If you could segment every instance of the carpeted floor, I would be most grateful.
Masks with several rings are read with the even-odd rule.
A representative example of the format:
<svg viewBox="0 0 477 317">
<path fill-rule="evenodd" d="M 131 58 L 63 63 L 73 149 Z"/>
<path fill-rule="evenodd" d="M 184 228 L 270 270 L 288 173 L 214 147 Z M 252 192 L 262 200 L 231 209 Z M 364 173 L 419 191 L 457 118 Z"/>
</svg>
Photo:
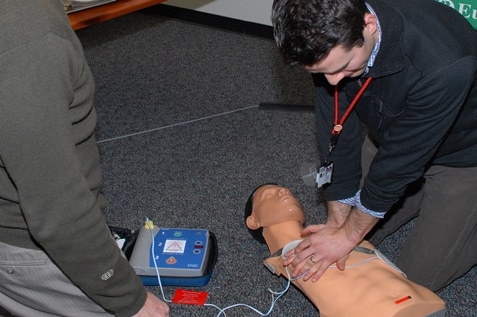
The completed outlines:
<svg viewBox="0 0 477 317">
<path fill-rule="evenodd" d="M 285 287 L 285 280 L 274 276 L 261 264 L 268 251 L 249 236 L 243 224 L 243 206 L 251 190 L 261 183 L 274 181 L 292 189 L 306 210 L 308 224 L 324 221 L 325 209 L 319 195 L 312 187 L 305 186 L 299 174 L 300 163 L 316 161 L 314 114 L 310 111 L 269 111 L 258 109 L 259 102 L 289 102 L 311 105 L 313 97 L 312 85 L 309 75 L 300 70 L 284 66 L 273 41 L 161 17 L 156 11 L 140 12 L 77 31 L 96 80 L 96 104 L 99 124 L 97 133 L 105 179 L 104 192 L 111 204 L 105 215 L 109 224 L 138 229 L 148 216 L 160 227 L 201 228 L 210 230 L 217 236 L 219 249 L 218 261 L 210 281 L 206 286 L 191 289 L 208 292 L 208 303 L 222 308 L 239 303 L 250 305 L 264 313 L 270 309 L 271 295 L 268 289 L 279 291 Z M 438 294 L 447 302 L 450 317 L 477 316 L 477 267 Z M 317 309 L 296 289 L 292 287 L 277 303 L 269 316 L 279 317 L 318 316 Z M 214 307 L 171 304 L 172 317 L 216 316 L 220 310 Z M 378 248 L 393 261 L 398 256 L 400 245 L 413 224 L 409 224 L 382 243 Z M 226 310 L 226 317 L 260 315 L 244 305 Z M 164 297 L 171 299 L 177 287 L 165 286 Z M 150 287 L 151 291 L 160 296 L 159 287 Z"/>
</svg>

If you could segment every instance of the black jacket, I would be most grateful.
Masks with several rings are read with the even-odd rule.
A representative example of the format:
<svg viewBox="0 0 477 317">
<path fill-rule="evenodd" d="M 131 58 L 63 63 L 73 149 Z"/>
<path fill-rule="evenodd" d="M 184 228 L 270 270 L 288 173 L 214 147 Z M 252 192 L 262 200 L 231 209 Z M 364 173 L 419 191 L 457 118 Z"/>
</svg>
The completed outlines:
<svg viewBox="0 0 477 317">
<path fill-rule="evenodd" d="M 358 190 L 361 173 L 360 156 L 364 125 L 378 143 L 379 148 L 361 192 L 361 202 L 366 208 L 376 211 L 387 211 L 402 196 L 408 184 L 419 179 L 430 165 L 457 167 L 477 166 L 477 93 L 475 77 L 477 68 L 477 41 L 476 32 L 466 20 L 453 9 L 432 0 L 368 0 L 377 16 L 382 30 L 381 46 L 373 66 L 367 75 L 373 78 L 369 86 L 346 122 L 342 133 L 331 157 L 334 167 L 332 184 L 324 190 L 325 200 L 336 200 L 353 197 Z M 334 115 L 333 101 L 333 88 L 325 81 L 323 74 L 315 75 L 316 91 L 316 115 L 321 161 L 327 156 Z M 344 79 L 340 84 L 340 117 L 357 93 L 364 78 Z"/>
</svg>

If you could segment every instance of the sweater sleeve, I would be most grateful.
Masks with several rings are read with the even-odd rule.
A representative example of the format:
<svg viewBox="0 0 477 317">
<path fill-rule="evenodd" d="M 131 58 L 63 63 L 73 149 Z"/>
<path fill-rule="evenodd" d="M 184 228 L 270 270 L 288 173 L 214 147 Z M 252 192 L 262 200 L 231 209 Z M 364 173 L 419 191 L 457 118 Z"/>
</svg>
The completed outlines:
<svg viewBox="0 0 477 317">
<path fill-rule="evenodd" d="M 34 240 L 69 278 L 88 296 L 108 311 L 118 316 L 132 316 L 142 307 L 146 299 L 146 294 L 141 282 L 111 237 L 103 217 L 99 191 L 101 180 L 98 151 L 94 138 L 96 116 L 92 105 L 93 85 L 92 77 L 79 44 L 47 32 L 34 40 L 23 41 L 19 39 L 15 47 L 0 53 L 0 68 L 2 72 L 0 79 L 0 159 L 18 194 L 18 204 L 25 222 L 25 226 Z"/>
<path fill-rule="evenodd" d="M 476 69 L 475 57 L 469 56 L 460 59 L 449 65 L 423 77 L 416 83 L 408 95 L 404 109 L 383 134 L 379 149 L 373 161 L 361 192 L 361 202 L 367 208 L 372 210 L 387 211 L 404 193 L 408 184 L 420 178 L 426 169 L 432 162 L 436 153 L 452 127 L 465 101 L 474 82 Z"/>
</svg>

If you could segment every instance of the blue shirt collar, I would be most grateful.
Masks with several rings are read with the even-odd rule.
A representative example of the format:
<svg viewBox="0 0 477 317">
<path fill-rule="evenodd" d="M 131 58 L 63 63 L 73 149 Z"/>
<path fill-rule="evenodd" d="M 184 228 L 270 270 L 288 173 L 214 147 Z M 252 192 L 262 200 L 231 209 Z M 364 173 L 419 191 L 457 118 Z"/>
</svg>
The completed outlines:
<svg viewBox="0 0 477 317">
<path fill-rule="evenodd" d="M 374 64 L 374 62 L 379 50 L 381 41 L 381 29 L 378 17 L 372 7 L 367 3 L 366 4 L 366 5 L 371 14 L 372 14 L 376 17 L 377 23 L 378 34 L 379 34 L 377 43 L 376 43 L 374 48 L 368 61 L 368 64 L 364 74 L 366 74 L 369 72 L 369 68 L 371 68 Z"/>
</svg>

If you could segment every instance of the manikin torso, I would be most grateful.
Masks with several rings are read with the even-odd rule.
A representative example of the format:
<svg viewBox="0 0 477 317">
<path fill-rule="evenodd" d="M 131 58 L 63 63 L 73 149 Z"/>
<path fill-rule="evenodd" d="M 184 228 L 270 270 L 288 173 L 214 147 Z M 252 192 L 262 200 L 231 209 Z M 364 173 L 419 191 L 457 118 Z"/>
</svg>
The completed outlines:
<svg viewBox="0 0 477 317">
<path fill-rule="evenodd" d="M 342 272 L 332 265 L 317 282 L 305 281 L 300 277 L 292 282 L 305 294 L 320 311 L 320 317 L 428 317 L 440 317 L 445 315 L 444 303 L 439 297 L 429 290 L 408 280 L 401 272 L 391 267 L 374 254 L 352 251 L 346 263 L 346 269 Z M 304 239 L 299 235 L 304 226 L 298 221 L 288 221 L 267 226 L 263 228 L 263 234 L 271 254 L 275 253 L 294 240 Z M 273 268 L 274 273 L 289 278 L 280 255 L 266 259 L 264 263 L 268 268 Z M 365 241 L 359 245 L 371 250 L 376 249 L 369 242 Z"/>
</svg>

